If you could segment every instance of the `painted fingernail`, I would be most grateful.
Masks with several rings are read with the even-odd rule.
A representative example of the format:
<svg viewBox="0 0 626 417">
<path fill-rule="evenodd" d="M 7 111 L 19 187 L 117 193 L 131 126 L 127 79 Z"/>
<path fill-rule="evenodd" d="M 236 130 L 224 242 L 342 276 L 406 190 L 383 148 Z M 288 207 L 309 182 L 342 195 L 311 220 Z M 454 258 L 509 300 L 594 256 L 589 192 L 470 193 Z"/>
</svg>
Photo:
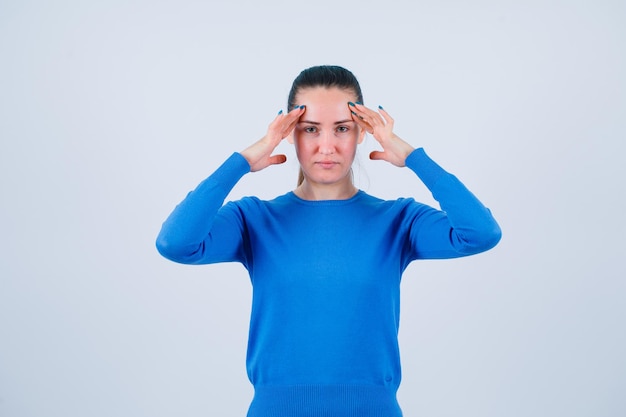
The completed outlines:
<svg viewBox="0 0 626 417">
<path fill-rule="evenodd" d="M 359 101 L 357 101 L 356 104 L 361 105 L 363 105 L 363 103 Z"/>
<path fill-rule="evenodd" d="M 282 108 L 278 113 L 278 115 L 281 115 L 283 112 Z"/>
<path fill-rule="evenodd" d="M 351 102 L 349 102 L 347 103 L 351 106 L 355 106 L 355 103 Z"/>
<path fill-rule="evenodd" d="M 300 108 L 300 109 L 304 109 L 307 107 L 305 105 L 301 105 Z"/>
<path fill-rule="evenodd" d="M 383 109 L 384 110 L 382 106 L 380 104 L 378 107 L 379 109 Z"/>
<path fill-rule="evenodd" d="M 354 111 L 351 111 L 352 115 L 358 116 L 357 115 Z"/>
</svg>

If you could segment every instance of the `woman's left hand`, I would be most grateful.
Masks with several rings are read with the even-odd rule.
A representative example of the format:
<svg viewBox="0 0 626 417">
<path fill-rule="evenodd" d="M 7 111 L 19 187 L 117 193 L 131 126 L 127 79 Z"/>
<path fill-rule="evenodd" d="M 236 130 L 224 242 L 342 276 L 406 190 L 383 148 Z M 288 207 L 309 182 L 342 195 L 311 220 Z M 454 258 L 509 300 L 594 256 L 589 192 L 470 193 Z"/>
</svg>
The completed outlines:
<svg viewBox="0 0 626 417">
<path fill-rule="evenodd" d="M 373 136 L 379 142 L 383 149 L 382 151 L 374 151 L 370 153 L 370 159 L 375 160 L 383 160 L 399 167 L 404 167 L 406 158 L 415 148 L 400 138 L 393 132 L 394 120 L 381 106 L 378 112 L 372 110 L 360 104 L 349 103 L 349 106 L 352 112 L 352 118 L 359 126 Z"/>
</svg>

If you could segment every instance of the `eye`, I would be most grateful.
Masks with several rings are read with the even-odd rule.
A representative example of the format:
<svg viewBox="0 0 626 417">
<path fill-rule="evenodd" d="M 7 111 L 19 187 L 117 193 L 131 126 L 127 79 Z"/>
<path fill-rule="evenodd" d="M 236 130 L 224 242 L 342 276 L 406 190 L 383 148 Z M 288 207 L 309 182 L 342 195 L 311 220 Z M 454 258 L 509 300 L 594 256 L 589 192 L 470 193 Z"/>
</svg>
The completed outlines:
<svg viewBox="0 0 626 417">
<path fill-rule="evenodd" d="M 349 131 L 349 127 L 345 126 L 338 126 L 337 128 L 337 132 L 340 133 L 344 133 Z"/>
<path fill-rule="evenodd" d="M 303 129 L 306 133 L 315 133 L 317 132 L 317 128 L 314 126 L 308 126 Z"/>
</svg>

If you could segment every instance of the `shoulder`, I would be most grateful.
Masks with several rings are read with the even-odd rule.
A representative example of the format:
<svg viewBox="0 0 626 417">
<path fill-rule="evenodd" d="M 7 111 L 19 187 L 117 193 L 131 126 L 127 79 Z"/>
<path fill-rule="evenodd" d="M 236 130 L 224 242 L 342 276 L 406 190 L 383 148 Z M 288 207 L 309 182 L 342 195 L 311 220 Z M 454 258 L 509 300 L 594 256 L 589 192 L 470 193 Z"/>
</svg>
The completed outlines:
<svg viewBox="0 0 626 417">
<path fill-rule="evenodd" d="M 236 208 L 242 211 L 253 211 L 266 208 L 293 204 L 293 200 L 289 198 L 289 193 L 268 200 L 262 199 L 256 196 L 246 196 L 239 199 L 227 202 L 225 206 L 228 206 L 232 208 Z"/>
<path fill-rule="evenodd" d="M 362 196 L 361 199 L 362 204 L 368 206 L 372 207 L 384 212 L 395 213 L 406 213 L 406 212 L 419 210 L 431 207 L 417 201 L 411 197 L 398 197 L 400 198 L 386 200 L 373 196 L 361 191 Z"/>
</svg>

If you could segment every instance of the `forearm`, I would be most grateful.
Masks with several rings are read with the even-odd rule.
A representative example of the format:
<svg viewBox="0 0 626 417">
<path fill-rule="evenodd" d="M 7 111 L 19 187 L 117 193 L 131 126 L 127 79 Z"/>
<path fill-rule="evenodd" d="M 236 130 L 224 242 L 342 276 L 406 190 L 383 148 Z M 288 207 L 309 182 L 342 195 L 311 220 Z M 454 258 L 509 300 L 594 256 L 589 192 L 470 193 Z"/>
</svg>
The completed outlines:
<svg viewBox="0 0 626 417">
<path fill-rule="evenodd" d="M 478 253 L 489 249 L 496 245 L 501 237 L 500 227 L 487 207 L 453 175 L 447 172 L 427 155 L 421 147 L 412 152 L 406 160 L 406 165 L 415 172 L 431 192 L 435 200 L 439 202 L 441 209 L 445 213 L 450 225 L 449 242 L 462 254 Z"/>
<path fill-rule="evenodd" d="M 225 198 L 242 176 L 249 172 L 250 168 L 246 160 L 238 153 L 234 153 L 212 174 L 198 185 L 173 211 L 163 224 L 156 242 L 158 251 L 166 258 L 177 261 L 191 257 L 199 248 L 205 240 L 210 232 L 217 212 L 224 203 Z"/>
</svg>

